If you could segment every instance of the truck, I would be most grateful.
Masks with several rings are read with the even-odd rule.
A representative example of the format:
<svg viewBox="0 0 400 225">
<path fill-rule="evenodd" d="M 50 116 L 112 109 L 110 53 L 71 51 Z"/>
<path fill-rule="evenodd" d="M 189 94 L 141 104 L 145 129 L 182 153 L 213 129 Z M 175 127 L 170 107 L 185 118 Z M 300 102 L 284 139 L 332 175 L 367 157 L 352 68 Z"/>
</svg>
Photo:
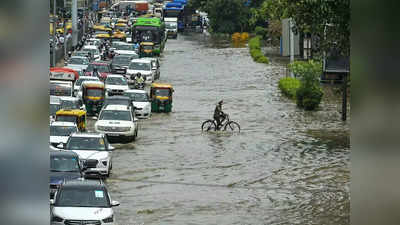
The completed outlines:
<svg viewBox="0 0 400 225">
<path fill-rule="evenodd" d="M 178 20 L 178 31 L 183 31 L 185 27 L 184 10 L 184 6 L 182 3 L 178 2 L 170 2 L 166 4 L 163 10 L 164 14 L 164 19 L 167 18 L 177 18 Z"/>
<path fill-rule="evenodd" d="M 141 14 L 146 14 L 149 9 L 149 2 L 147 1 L 140 1 L 137 0 L 133 1 L 120 1 L 112 5 L 111 8 L 113 10 L 120 10 L 125 11 L 127 8 L 132 9 L 133 9 Z"/>
<path fill-rule="evenodd" d="M 177 39 L 178 33 L 178 18 L 176 17 L 166 17 L 168 18 L 164 18 L 164 20 L 166 28 L 167 33 L 167 37 L 172 37 L 176 39 Z"/>
</svg>

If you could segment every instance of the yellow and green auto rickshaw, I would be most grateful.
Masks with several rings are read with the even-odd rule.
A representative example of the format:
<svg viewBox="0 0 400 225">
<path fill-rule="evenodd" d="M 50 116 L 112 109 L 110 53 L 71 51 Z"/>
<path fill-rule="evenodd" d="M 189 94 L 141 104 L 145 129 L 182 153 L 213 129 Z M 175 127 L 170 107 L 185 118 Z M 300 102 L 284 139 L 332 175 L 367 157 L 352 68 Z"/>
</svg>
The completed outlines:
<svg viewBox="0 0 400 225">
<path fill-rule="evenodd" d="M 150 94 L 152 112 L 171 112 L 172 110 L 172 95 L 174 91 L 174 90 L 171 84 L 154 83 L 151 85 Z"/>
<path fill-rule="evenodd" d="M 85 104 L 86 110 L 88 115 L 95 115 L 99 113 L 103 105 L 105 96 L 105 88 L 103 82 L 97 81 L 86 81 L 82 83 L 82 95 L 83 103 Z"/>
<path fill-rule="evenodd" d="M 86 130 L 86 111 L 78 109 L 60 109 L 60 110 L 56 112 L 56 116 L 55 121 L 69 122 L 73 122 L 76 123 L 79 130 L 79 131 L 83 131 L 82 132 Z"/>
<path fill-rule="evenodd" d="M 141 42 L 139 48 L 139 57 L 153 57 L 154 55 L 154 43 L 152 42 Z"/>
</svg>

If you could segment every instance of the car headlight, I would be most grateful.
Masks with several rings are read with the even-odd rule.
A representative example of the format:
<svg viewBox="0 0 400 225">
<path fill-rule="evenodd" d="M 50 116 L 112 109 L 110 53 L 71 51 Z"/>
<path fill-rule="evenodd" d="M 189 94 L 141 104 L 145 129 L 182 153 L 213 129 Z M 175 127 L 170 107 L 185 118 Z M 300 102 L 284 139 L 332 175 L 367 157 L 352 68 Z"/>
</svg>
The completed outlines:
<svg viewBox="0 0 400 225">
<path fill-rule="evenodd" d="M 51 220 L 54 222 L 63 222 L 63 218 L 56 216 L 53 215 Z"/>
<path fill-rule="evenodd" d="M 111 216 L 102 220 L 104 223 L 110 223 L 114 222 L 113 215 L 111 215 Z"/>
<path fill-rule="evenodd" d="M 131 127 L 120 127 L 120 129 L 118 129 L 122 132 L 125 132 L 130 131 Z"/>
</svg>

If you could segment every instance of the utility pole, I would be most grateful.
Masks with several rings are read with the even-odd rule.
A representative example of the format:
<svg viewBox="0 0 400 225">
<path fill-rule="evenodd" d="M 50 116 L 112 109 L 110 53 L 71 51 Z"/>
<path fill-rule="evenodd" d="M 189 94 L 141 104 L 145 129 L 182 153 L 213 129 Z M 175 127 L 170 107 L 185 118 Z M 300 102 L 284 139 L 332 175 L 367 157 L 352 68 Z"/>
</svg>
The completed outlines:
<svg viewBox="0 0 400 225">
<path fill-rule="evenodd" d="M 56 47 L 56 0 L 54 0 L 53 3 L 53 38 L 52 55 L 52 62 L 54 68 L 56 65 L 56 51 L 55 53 Z"/>
<path fill-rule="evenodd" d="M 346 121 L 347 119 L 347 95 L 348 77 L 346 72 L 343 76 L 342 91 L 342 121 Z"/>
<path fill-rule="evenodd" d="M 64 0 L 63 19 L 63 27 L 64 43 L 64 59 L 66 58 L 67 54 L 67 50 L 68 44 L 66 36 L 67 33 L 66 28 L 66 17 L 65 19 L 66 13 L 66 0 Z"/>
<path fill-rule="evenodd" d="M 290 42 L 290 63 L 293 63 L 294 61 L 294 41 L 293 26 L 294 28 L 293 24 L 293 20 L 291 17 L 289 20 L 289 26 L 290 32 L 289 30 Z M 294 77 L 294 76 L 293 72 L 290 72 L 290 76 L 293 77 Z"/>
<path fill-rule="evenodd" d="M 78 41 L 78 37 L 77 20 L 77 0 L 72 0 L 71 15 L 72 13 L 72 44 L 74 48 L 77 45 Z"/>
</svg>

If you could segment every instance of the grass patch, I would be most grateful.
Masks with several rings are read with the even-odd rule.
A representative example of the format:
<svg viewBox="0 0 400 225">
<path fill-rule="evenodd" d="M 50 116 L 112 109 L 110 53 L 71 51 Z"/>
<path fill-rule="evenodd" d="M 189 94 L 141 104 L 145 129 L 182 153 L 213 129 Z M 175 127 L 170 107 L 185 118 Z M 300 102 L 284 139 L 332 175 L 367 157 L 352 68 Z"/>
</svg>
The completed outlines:
<svg viewBox="0 0 400 225">
<path fill-rule="evenodd" d="M 279 88 L 285 96 L 289 97 L 287 98 L 295 99 L 297 90 L 299 89 L 301 84 L 299 80 L 295 78 L 291 77 L 284 77 L 279 80 L 278 88 L 279 86 Z"/>
<path fill-rule="evenodd" d="M 249 40 L 249 44 L 250 54 L 255 62 L 268 64 L 269 62 L 268 58 L 263 54 L 261 50 L 261 46 L 260 42 L 261 38 L 260 36 L 255 36 L 257 37 L 252 38 Z"/>
</svg>

